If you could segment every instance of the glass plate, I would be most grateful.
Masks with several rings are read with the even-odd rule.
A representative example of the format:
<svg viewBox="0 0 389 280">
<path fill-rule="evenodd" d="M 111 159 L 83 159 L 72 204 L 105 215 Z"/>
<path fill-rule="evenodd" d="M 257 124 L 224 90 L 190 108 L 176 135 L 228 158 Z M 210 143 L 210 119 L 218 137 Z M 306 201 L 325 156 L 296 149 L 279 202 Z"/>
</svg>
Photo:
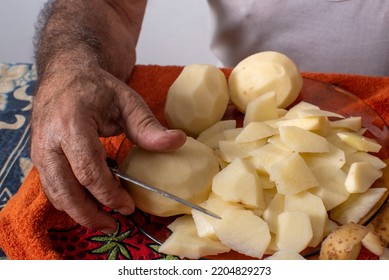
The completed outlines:
<svg viewBox="0 0 389 280">
<path fill-rule="evenodd" d="M 362 124 L 367 130 L 365 135 L 376 140 L 382 147 L 377 156 L 384 160 L 389 158 L 389 131 L 388 126 L 378 113 L 363 101 L 356 96 L 338 87 L 331 84 L 310 79 L 304 78 L 304 86 L 297 100 L 291 106 L 296 104 L 301 101 L 305 101 L 317 105 L 323 110 L 331 111 L 342 115 L 346 117 L 357 116 L 362 116 Z M 157 243 L 160 244 L 164 242 L 170 234 L 170 230 L 166 227 L 177 217 L 159 217 L 145 213 L 137 208 L 136 210 L 130 217 L 134 224 L 146 235 Z M 374 187 L 378 187 L 386 186 L 388 190 L 383 197 L 359 223 L 366 224 L 370 222 L 388 200 L 389 192 L 389 171 L 387 166 L 384 170 L 384 176 L 375 182 Z M 238 253 L 234 251 L 222 254 L 204 257 L 206 259 L 252 259 L 252 258 Z M 119 165 L 130 151 L 132 145 L 128 139 L 124 138 L 120 146 L 117 157 Z M 224 119 L 236 119 L 238 124 L 241 125 L 243 118 L 243 114 L 238 111 L 234 106 L 230 105 L 227 109 L 225 114 Z M 313 248 L 309 247 L 302 252 L 302 255 L 307 258 L 314 258 L 319 254 L 320 246 Z"/>
</svg>

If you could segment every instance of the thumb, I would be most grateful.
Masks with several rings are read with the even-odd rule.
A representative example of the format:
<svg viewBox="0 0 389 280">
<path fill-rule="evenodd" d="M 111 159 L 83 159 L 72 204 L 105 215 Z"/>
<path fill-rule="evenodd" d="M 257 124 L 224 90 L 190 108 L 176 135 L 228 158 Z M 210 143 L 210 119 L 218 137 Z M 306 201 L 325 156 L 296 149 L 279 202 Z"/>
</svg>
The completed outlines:
<svg viewBox="0 0 389 280">
<path fill-rule="evenodd" d="M 144 149 L 151 151 L 166 152 L 176 150 L 184 144 L 186 140 L 186 136 L 184 132 L 180 130 L 174 130 L 168 129 L 161 125 L 143 99 L 135 91 L 128 87 L 126 89 L 121 91 L 118 95 L 119 99 L 119 106 L 121 106 L 122 124 L 124 130 L 128 138 L 135 144 Z"/>
</svg>

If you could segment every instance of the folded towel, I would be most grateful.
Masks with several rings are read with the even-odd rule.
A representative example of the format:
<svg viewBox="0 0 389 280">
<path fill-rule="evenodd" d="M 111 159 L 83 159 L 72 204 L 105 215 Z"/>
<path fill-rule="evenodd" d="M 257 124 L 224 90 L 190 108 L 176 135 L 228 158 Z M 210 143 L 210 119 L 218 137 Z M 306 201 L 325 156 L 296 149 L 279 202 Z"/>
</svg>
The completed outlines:
<svg viewBox="0 0 389 280">
<path fill-rule="evenodd" d="M 119 232 L 113 236 L 108 236 L 96 231 L 79 226 L 64 213 L 57 210 L 51 205 L 43 193 L 37 170 L 33 168 L 21 186 L 18 192 L 9 201 L 0 214 L 0 246 L 10 259 L 148 259 L 175 258 L 157 253 L 158 243 L 149 238 L 135 225 L 141 223 L 145 226 L 153 226 L 155 231 L 160 233 L 164 228 L 158 218 L 140 214 L 135 218 L 122 216 L 117 213 L 112 213 L 120 225 Z M 305 78 L 322 81 L 334 84 L 352 93 L 362 99 L 382 116 L 385 121 L 389 124 L 389 77 L 371 77 L 352 75 L 316 73 L 303 73 Z M 167 90 L 182 70 L 182 66 L 171 66 L 137 65 L 128 84 L 141 94 L 159 120 L 166 125 L 164 114 L 164 106 Z M 125 148 L 119 146 L 123 143 L 124 135 L 101 139 L 109 157 L 116 157 L 120 148 L 122 157 L 130 147 L 129 143 Z M 377 257 L 366 251 L 362 251 L 360 258 L 365 259 L 376 259 Z M 227 77 L 232 69 L 222 69 Z M 242 257 L 237 254 L 236 258 Z"/>
</svg>

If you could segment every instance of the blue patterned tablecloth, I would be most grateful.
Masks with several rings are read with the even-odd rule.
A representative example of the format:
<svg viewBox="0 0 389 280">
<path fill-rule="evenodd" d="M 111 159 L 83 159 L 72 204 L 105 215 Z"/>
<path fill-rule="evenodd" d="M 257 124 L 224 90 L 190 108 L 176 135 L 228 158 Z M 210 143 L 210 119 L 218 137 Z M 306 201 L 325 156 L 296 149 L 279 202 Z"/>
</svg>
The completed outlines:
<svg viewBox="0 0 389 280">
<path fill-rule="evenodd" d="M 32 99 L 36 77 L 36 72 L 34 64 L 8 64 L 0 63 L 0 212 L 8 201 L 18 190 L 25 177 L 31 169 L 32 165 L 29 154 L 30 126 L 29 120 L 32 106 Z M 0 249 L 0 259 L 7 257 Z"/>
</svg>

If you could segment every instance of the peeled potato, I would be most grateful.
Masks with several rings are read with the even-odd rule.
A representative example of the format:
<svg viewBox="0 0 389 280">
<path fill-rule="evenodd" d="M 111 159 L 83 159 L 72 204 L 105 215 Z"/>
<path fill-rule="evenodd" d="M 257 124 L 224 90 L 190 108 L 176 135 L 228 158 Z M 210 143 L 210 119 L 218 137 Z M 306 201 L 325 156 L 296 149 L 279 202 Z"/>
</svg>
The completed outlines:
<svg viewBox="0 0 389 280">
<path fill-rule="evenodd" d="M 166 191 L 195 204 L 199 204 L 208 198 L 211 188 L 212 179 L 219 170 L 219 166 L 218 161 L 211 148 L 188 136 L 186 143 L 176 151 L 168 153 L 162 153 L 150 152 L 143 150 L 138 147 L 134 147 L 124 161 L 121 169 L 128 175 L 140 181 Z M 126 187 L 133 198 L 137 207 L 147 213 L 159 216 L 172 216 L 182 214 L 190 214 L 192 209 L 156 193 L 126 182 Z"/>
<path fill-rule="evenodd" d="M 181 129 L 189 135 L 194 137 L 199 135 L 202 131 L 206 129 L 222 119 L 228 104 L 229 100 L 227 81 L 225 76 L 221 70 L 215 66 L 202 64 L 193 64 L 184 67 L 183 71 L 174 82 L 169 89 L 165 106 L 165 116 L 170 127 Z"/>
<path fill-rule="evenodd" d="M 245 112 L 248 103 L 259 96 L 272 91 L 276 93 L 277 104 L 279 108 L 284 108 L 291 104 L 298 96 L 302 88 L 303 80 L 300 72 L 292 60 L 285 55 L 274 51 L 267 51 L 254 54 L 241 61 L 232 71 L 228 81 L 231 100 L 241 112 Z"/>
</svg>

